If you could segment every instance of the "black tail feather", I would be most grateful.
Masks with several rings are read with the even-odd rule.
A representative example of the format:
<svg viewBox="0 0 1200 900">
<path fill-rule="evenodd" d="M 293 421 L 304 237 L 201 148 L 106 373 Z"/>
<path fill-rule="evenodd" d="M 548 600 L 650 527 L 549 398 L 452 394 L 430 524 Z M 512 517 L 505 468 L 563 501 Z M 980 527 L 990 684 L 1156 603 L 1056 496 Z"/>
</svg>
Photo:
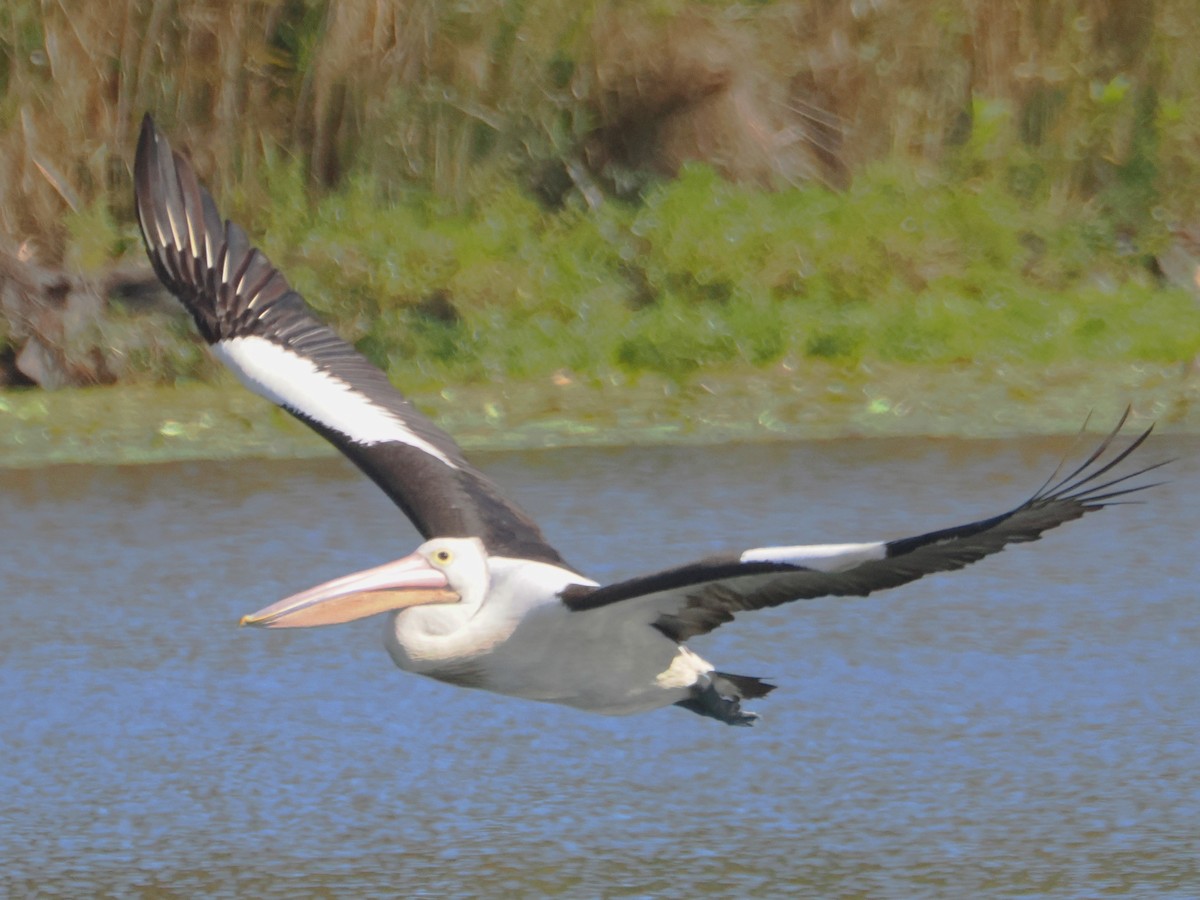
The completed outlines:
<svg viewBox="0 0 1200 900">
<path fill-rule="evenodd" d="M 727 682 L 739 698 L 746 699 L 755 699 L 765 696 L 778 687 L 756 677 L 737 675 L 715 671 L 711 673 L 719 691 L 725 692 L 725 686 L 720 682 Z"/>
</svg>

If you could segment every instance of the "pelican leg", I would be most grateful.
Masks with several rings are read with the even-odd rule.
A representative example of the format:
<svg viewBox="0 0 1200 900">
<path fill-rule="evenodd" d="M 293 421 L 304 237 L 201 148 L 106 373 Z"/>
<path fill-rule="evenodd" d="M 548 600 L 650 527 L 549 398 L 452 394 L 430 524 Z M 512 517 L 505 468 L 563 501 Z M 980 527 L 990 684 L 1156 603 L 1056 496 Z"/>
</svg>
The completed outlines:
<svg viewBox="0 0 1200 900">
<path fill-rule="evenodd" d="M 675 704 L 703 716 L 711 717 L 730 725 L 750 726 L 759 718 L 758 714 L 742 710 L 740 703 L 742 699 L 764 696 L 776 687 L 753 677 L 732 675 L 713 671 L 694 685 L 692 696 Z"/>
</svg>

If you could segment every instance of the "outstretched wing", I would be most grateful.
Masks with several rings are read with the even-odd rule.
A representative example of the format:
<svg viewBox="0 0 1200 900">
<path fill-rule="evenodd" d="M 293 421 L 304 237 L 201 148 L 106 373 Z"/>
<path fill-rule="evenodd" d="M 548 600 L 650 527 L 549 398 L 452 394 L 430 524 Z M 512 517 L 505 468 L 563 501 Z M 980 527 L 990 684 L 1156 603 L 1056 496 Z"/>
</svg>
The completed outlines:
<svg viewBox="0 0 1200 900">
<path fill-rule="evenodd" d="M 494 484 L 469 464 L 452 438 L 412 406 L 376 367 L 313 315 L 306 303 L 235 222 L 222 222 L 210 194 L 200 185 L 189 163 L 175 152 L 146 115 L 138 144 L 134 170 L 137 215 L 149 257 L 159 279 L 188 309 L 213 352 L 250 389 L 276 403 L 317 430 L 379 485 L 425 537 L 480 537 L 492 553 L 564 564 L 557 552 L 547 544 L 536 524 L 522 510 L 503 498 Z"/>
<path fill-rule="evenodd" d="M 1128 416 L 1128 409 L 1116 428 L 1080 466 L 1060 480 L 1057 472 L 1029 500 L 1009 512 L 976 522 L 898 540 L 851 544 L 756 548 L 735 556 L 715 558 L 597 588 L 575 585 L 563 592 L 562 600 L 571 610 L 582 612 L 620 603 L 639 605 L 649 623 L 677 642 L 707 632 L 733 619 L 735 613 L 825 596 L 861 596 L 909 582 L 935 572 L 959 569 L 1015 543 L 1037 540 L 1044 532 L 1115 502 L 1119 498 L 1154 485 L 1130 481 L 1166 463 L 1159 463 L 1104 479 L 1145 441 L 1152 429 L 1142 432 L 1130 445 L 1106 461 L 1105 456 Z"/>
</svg>

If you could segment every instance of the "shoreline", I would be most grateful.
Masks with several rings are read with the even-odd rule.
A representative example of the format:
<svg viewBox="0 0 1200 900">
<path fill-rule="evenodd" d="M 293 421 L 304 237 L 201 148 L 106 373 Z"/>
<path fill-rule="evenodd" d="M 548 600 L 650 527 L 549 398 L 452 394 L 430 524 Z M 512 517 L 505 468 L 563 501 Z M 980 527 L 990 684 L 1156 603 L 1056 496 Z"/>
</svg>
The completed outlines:
<svg viewBox="0 0 1200 900">
<path fill-rule="evenodd" d="M 586 379 L 563 373 L 539 382 L 444 387 L 440 392 L 413 391 L 408 397 L 472 453 L 577 446 L 696 445 L 736 442 L 882 437 L 990 438 L 1042 434 L 1075 434 L 1088 419 L 1088 430 L 1106 431 L 1128 404 L 1133 406 L 1132 426 L 1154 422 L 1163 433 L 1200 433 L 1200 367 L 1186 364 L 1123 364 L 1101 368 L 1094 363 L 1073 362 L 1037 367 L 999 363 L 994 365 L 918 366 L 872 363 L 844 366 L 816 363 L 751 371 L 698 374 L 685 385 L 654 377 Z M 97 387 L 50 392 L 39 390 L 0 390 L 0 469 L 69 464 L 120 465 L 204 459 L 309 458 L 335 455 L 333 448 L 288 415 L 229 379 L 215 385 Z"/>
</svg>

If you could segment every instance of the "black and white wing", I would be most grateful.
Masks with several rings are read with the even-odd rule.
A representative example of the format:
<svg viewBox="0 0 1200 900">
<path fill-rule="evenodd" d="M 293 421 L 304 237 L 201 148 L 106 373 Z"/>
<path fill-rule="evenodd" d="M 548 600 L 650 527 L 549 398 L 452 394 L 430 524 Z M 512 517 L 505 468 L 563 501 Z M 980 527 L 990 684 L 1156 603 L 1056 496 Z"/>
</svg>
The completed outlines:
<svg viewBox="0 0 1200 900">
<path fill-rule="evenodd" d="M 600 587 L 570 586 L 561 597 L 571 611 L 599 610 L 614 604 L 635 604 L 644 614 L 644 619 L 671 638 L 681 642 L 731 621 L 737 612 L 776 606 L 792 601 L 827 596 L 862 596 L 906 583 L 933 573 L 959 569 L 1003 549 L 1009 544 L 1037 540 L 1046 531 L 1117 502 L 1119 498 L 1154 486 L 1130 481 L 1160 466 L 1162 462 L 1120 475 L 1106 476 L 1135 451 L 1151 433 L 1149 428 L 1108 461 L 1103 458 L 1129 415 L 1127 410 L 1117 427 L 1091 456 L 1070 474 L 1057 480 L 1057 472 L 1029 500 L 1009 512 L 980 521 L 897 540 L 860 543 L 756 548 L 725 557 L 718 557 Z"/>
<path fill-rule="evenodd" d="M 159 279 L 188 309 L 212 351 L 248 387 L 312 426 L 366 473 L 398 504 L 425 538 L 479 536 L 492 553 L 564 564 L 557 552 L 547 544 L 538 526 L 520 509 L 502 497 L 495 485 L 467 462 L 454 440 L 408 402 L 376 367 L 314 316 L 307 304 L 234 222 L 222 222 L 210 194 L 200 185 L 189 162 L 174 152 L 147 115 L 142 126 L 134 168 L 137 216 L 149 257 Z"/>
</svg>

